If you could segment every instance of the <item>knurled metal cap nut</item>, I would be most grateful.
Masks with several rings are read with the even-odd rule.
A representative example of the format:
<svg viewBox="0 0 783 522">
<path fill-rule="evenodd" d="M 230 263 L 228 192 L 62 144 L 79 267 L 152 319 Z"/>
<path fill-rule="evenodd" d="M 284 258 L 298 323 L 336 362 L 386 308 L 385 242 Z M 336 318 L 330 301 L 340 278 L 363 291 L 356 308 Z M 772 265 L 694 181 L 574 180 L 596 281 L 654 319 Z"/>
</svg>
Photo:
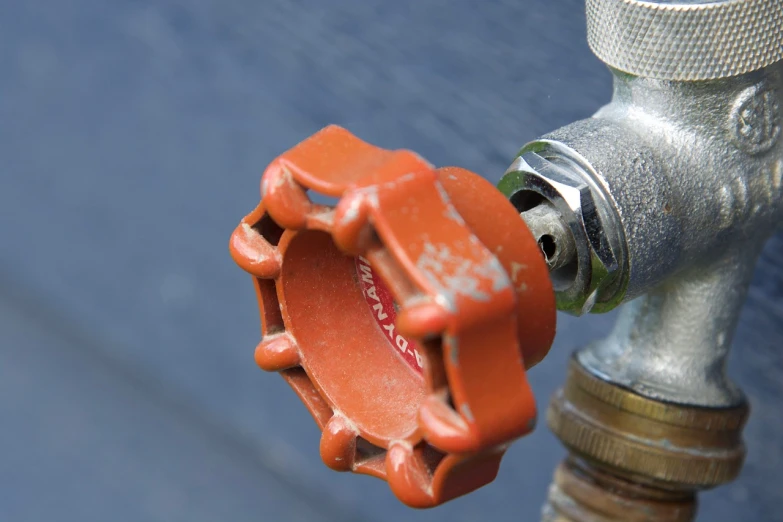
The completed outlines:
<svg viewBox="0 0 783 522">
<path fill-rule="evenodd" d="M 705 489 L 729 482 L 739 474 L 746 454 L 741 434 L 749 412 L 747 403 L 734 408 L 718 409 L 690 407 L 652 400 L 593 376 L 572 358 L 566 384 L 552 399 L 546 416 L 551 430 L 573 453 L 603 466 L 662 487 L 690 489 Z"/>
<path fill-rule="evenodd" d="M 783 2 L 776 0 L 663 1 L 659 0 L 587 0 L 586 5 L 588 44 L 596 55 L 609 66 L 634 75 L 663 80 L 691 81 L 719 79 L 753 72 L 783 59 Z"/>
</svg>

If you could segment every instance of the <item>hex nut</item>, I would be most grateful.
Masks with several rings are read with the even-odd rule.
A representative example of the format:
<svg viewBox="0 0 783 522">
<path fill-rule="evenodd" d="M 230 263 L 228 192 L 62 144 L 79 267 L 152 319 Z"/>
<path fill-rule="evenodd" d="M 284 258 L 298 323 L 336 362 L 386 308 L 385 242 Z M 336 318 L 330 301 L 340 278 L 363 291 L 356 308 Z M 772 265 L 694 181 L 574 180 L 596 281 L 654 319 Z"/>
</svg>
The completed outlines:
<svg viewBox="0 0 783 522">
<path fill-rule="evenodd" d="M 615 303 L 618 298 L 614 294 L 617 287 L 616 282 L 622 271 L 622 255 L 616 235 L 618 231 L 609 229 L 605 223 L 607 216 L 615 212 L 607 199 L 596 193 L 596 187 L 590 183 L 589 174 L 573 161 L 523 149 L 522 153 L 511 165 L 497 186 L 515 206 L 519 212 L 523 213 L 546 201 L 553 205 L 572 234 L 576 244 L 575 255 L 573 261 L 550 272 L 556 292 L 558 309 L 578 316 L 593 311 L 600 311 L 601 303 Z"/>
</svg>

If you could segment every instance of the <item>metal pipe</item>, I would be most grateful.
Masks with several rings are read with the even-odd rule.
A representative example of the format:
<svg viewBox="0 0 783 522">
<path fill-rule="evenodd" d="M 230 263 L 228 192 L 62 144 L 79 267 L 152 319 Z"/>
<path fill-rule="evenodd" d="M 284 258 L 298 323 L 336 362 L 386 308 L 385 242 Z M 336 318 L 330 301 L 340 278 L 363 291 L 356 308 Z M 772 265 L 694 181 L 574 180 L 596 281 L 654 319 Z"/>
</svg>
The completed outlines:
<svg viewBox="0 0 783 522">
<path fill-rule="evenodd" d="M 696 491 L 731 481 L 739 471 L 745 452 L 740 438 L 748 407 L 740 390 L 725 376 L 726 359 L 757 255 L 765 242 L 783 220 L 783 61 L 783 5 L 777 0 L 711 1 L 587 0 L 588 44 L 615 74 L 613 100 L 592 117 L 566 126 L 526 145 L 499 184 L 533 230 L 541 230 L 543 218 L 549 227 L 570 232 L 551 235 L 555 242 L 573 239 L 574 247 L 560 250 L 571 257 L 557 260 L 553 274 L 559 309 L 575 314 L 609 311 L 626 302 L 612 334 L 576 353 L 566 385 L 553 399 L 548 415 L 549 425 L 574 456 L 557 473 L 545 514 L 545 520 L 691 520 L 696 510 L 667 510 L 679 493 L 692 497 Z M 628 511 L 617 516 L 609 514 L 620 504 Z"/>
<path fill-rule="evenodd" d="M 689 405 L 718 408 L 738 406 L 744 400 L 741 391 L 726 375 L 726 364 L 731 342 L 757 257 L 758 249 L 749 247 L 745 250 L 736 250 L 719 259 L 710 266 L 693 268 L 622 307 L 619 318 L 612 333 L 604 340 L 597 342 L 578 352 L 578 362 L 596 376 L 655 399 Z"/>
</svg>

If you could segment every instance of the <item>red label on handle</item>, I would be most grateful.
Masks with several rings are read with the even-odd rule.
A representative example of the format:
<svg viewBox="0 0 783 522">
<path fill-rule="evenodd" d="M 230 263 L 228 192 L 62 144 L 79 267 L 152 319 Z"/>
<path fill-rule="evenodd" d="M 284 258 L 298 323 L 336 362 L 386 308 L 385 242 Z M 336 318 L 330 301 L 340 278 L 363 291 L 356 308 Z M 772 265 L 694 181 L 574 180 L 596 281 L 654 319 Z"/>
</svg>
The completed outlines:
<svg viewBox="0 0 783 522">
<path fill-rule="evenodd" d="M 390 291 L 382 280 L 372 268 L 368 260 L 360 256 L 355 259 L 358 279 L 363 291 L 365 299 L 373 312 L 373 316 L 393 349 L 399 353 L 411 368 L 420 374 L 423 370 L 423 359 L 416 343 L 399 334 L 396 327 L 397 309 Z"/>
</svg>

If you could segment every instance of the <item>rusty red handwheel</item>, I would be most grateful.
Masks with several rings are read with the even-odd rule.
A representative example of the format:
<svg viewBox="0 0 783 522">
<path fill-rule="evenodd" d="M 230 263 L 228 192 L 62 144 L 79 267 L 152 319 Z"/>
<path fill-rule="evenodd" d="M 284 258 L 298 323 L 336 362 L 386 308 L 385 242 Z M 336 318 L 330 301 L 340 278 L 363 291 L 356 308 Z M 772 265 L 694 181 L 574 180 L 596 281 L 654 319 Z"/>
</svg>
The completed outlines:
<svg viewBox="0 0 783 522">
<path fill-rule="evenodd" d="M 508 443 L 532 430 L 537 415 L 525 370 L 542 359 L 552 343 L 555 327 L 555 301 L 546 265 L 535 241 L 512 205 L 491 184 L 479 176 L 459 168 L 434 168 L 413 152 L 383 150 L 362 141 L 340 127 L 329 126 L 278 157 L 263 174 L 261 204 L 242 220 L 230 239 L 230 251 L 236 262 L 254 277 L 261 314 L 263 339 L 256 349 L 256 361 L 264 370 L 281 372 L 322 428 L 321 457 L 332 469 L 368 474 L 387 480 L 398 498 L 412 507 L 432 507 L 492 482 Z M 335 207 L 314 204 L 307 193 L 311 191 L 339 199 Z"/>
</svg>

